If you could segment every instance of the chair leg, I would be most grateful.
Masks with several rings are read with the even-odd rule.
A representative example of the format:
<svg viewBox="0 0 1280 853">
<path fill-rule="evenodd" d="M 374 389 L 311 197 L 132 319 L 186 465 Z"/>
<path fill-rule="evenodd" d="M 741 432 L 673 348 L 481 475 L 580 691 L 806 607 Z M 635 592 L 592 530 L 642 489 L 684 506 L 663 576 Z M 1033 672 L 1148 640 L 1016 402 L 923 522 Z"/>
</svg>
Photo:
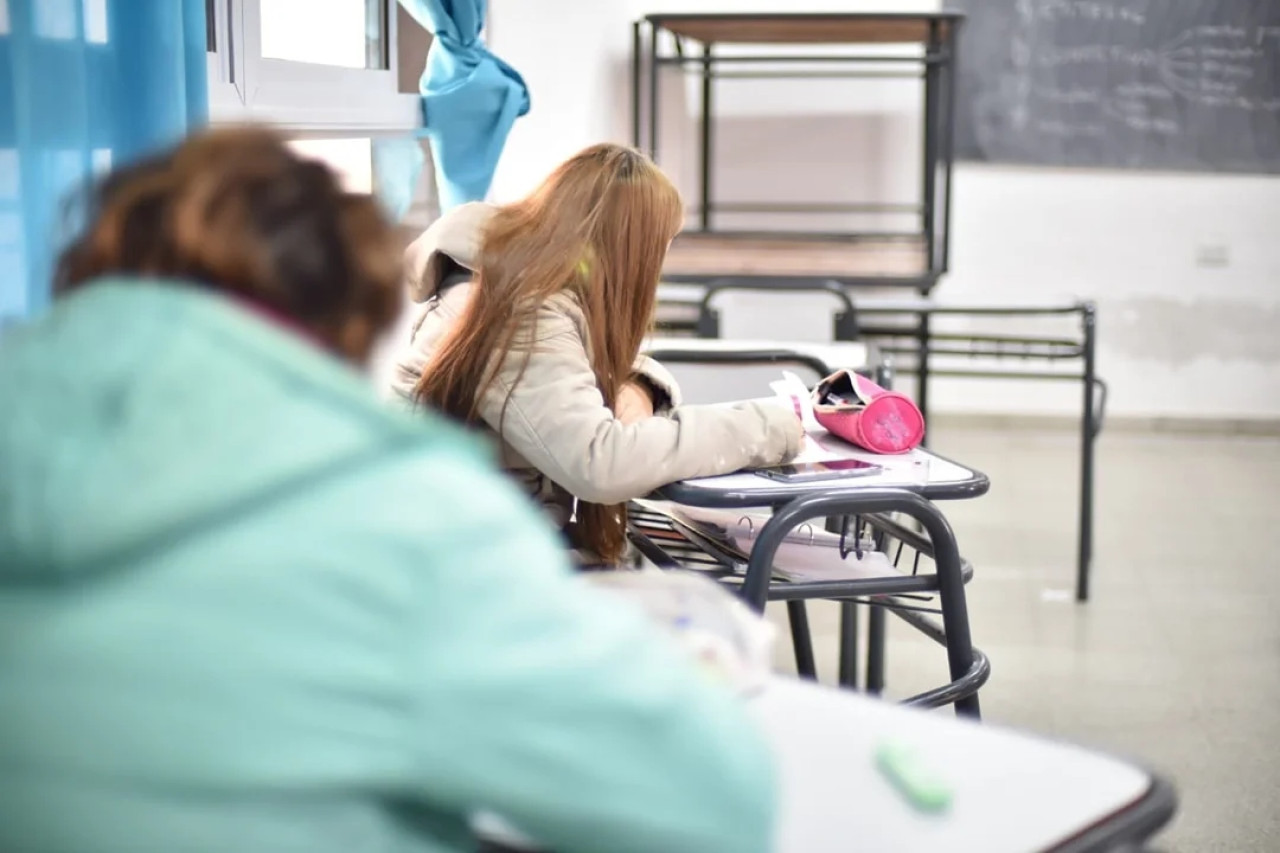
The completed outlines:
<svg viewBox="0 0 1280 853">
<path fill-rule="evenodd" d="M 885 679 L 885 659 L 886 615 L 883 607 L 873 606 L 869 609 L 866 690 L 869 694 L 878 695 L 883 691 Z"/>
<path fill-rule="evenodd" d="M 850 689 L 856 689 L 858 685 L 858 605 L 850 601 L 841 601 L 841 614 L 838 686 Z"/>
<path fill-rule="evenodd" d="M 935 563 L 939 587 L 939 596 L 951 677 L 955 681 L 963 680 L 976 658 L 972 644 L 965 591 L 959 554 L 953 536 L 945 545 L 934 537 Z M 975 694 L 955 701 L 956 714 L 974 719 L 981 719 L 979 697 Z"/>
<path fill-rule="evenodd" d="M 811 635 L 804 601 L 788 601 L 787 607 L 797 670 L 800 677 L 816 681 L 817 676 Z"/>
</svg>

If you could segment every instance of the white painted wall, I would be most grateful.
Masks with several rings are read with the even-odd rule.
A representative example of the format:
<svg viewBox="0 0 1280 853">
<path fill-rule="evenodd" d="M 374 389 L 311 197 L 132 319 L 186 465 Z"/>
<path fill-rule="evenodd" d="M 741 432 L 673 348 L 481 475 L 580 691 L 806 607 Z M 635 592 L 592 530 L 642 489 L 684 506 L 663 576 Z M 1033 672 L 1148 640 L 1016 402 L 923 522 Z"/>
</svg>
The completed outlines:
<svg viewBox="0 0 1280 853">
<path fill-rule="evenodd" d="M 957 169 L 953 215 L 952 273 L 940 285 L 939 298 L 972 301 L 1092 298 L 1100 309 L 1100 372 L 1111 384 L 1111 412 L 1118 415 L 1280 418 L 1280 178 L 1038 169 L 964 164 Z M 591 142 L 629 139 L 630 22 L 649 11 L 896 11 L 937 9 L 937 0 L 814 0 L 793 9 L 773 0 L 690 0 L 665 5 L 654 0 L 491 0 L 491 47 L 526 76 L 534 107 L 514 128 L 495 181 L 494 196 L 504 200 L 526 192 L 559 161 Z M 798 83 L 718 83 L 717 197 L 728 200 L 837 199 L 908 200 L 916 185 L 918 96 L 900 83 L 872 93 L 863 83 Z M 1000 413 L 1064 413 L 1079 410 L 1074 386 L 941 380 L 933 387 L 937 409 Z M 670 77 L 665 84 L 660 159 L 687 191 L 692 189 L 694 129 L 687 87 Z M 740 302 L 732 324 L 740 331 L 824 338 L 828 325 L 814 322 L 812 302 L 788 312 Z M 1197 258 L 1204 246 L 1226 249 L 1226 266 L 1200 266 Z"/>
</svg>

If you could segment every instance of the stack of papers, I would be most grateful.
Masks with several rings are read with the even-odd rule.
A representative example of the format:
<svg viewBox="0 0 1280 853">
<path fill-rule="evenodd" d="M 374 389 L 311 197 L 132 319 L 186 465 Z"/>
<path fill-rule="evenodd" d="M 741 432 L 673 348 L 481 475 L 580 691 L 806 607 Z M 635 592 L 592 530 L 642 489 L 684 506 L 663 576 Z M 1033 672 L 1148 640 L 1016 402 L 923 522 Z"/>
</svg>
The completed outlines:
<svg viewBox="0 0 1280 853">
<path fill-rule="evenodd" d="M 855 543 L 851 538 L 845 542 L 848 556 L 841 556 L 841 535 L 807 523 L 789 532 L 775 554 L 773 571 L 775 576 L 794 582 L 812 582 L 894 577 L 902 574 L 884 553 L 877 551 L 873 542 L 866 540 Z M 760 532 L 769 519 L 769 514 L 687 507 L 659 502 L 643 502 L 646 507 L 669 516 L 675 523 L 745 559 L 749 557 Z"/>
</svg>

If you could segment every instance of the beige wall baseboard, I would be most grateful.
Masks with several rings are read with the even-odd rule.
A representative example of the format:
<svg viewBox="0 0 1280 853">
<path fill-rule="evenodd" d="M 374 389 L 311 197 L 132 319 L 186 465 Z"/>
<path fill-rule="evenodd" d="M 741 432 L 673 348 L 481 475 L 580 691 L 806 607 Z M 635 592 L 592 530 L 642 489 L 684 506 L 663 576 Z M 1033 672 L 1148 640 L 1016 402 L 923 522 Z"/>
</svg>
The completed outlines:
<svg viewBox="0 0 1280 853">
<path fill-rule="evenodd" d="M 1106 416 L 1103 426 L 1103 434 L 1110 432 L 1224 436 L 1265 436 L 1280 437 L 1280 419 L 1211 418 L 1126 416 Z M 1012 415 L 969 413 L 937 413 L 930 416 L 930 426 L 944 429 L 951 427 L 970 429 L 1011 430 L 1078 431 L 1081 423 L 1077 417 L 1052 415 Z"/>
</svg>

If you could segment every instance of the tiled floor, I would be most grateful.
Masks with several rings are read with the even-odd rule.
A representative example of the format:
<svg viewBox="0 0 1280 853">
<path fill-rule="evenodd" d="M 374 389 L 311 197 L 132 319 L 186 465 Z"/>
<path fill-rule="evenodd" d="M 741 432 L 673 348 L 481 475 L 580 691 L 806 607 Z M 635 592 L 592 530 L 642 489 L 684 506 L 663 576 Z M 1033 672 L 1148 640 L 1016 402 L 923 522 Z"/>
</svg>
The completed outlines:
<svg viewBox="0 0 1280 853">
<path fill-rule="evenodd" d="M 981 695 L 986 720 L 1055 735 L 1137 758 L 1175 779 L 1181 798 L 1180 815 L 1156 845 L 1164 853 L 1280 851 L 1280 623 L 1273 609 L 1280 604 L 1280 439 L 1104 434 L 1099 445 L 1093 600 L 1077 606 L 1070 595 L 1074 577 L 1077 438 L 1069 433 L 996 432 L 943 427 L 932 438 L 936 450 L 987 472 L 994 484 L 988 497 L 944 507 L 977 574 L 968 589 L 975 643 L 992 658 L 993 676 Z M 889 695 L 904 696 L 946 680 L 942 650 L 891 618 L 888 673 Z M 837 626 L 835 607 L 821 603 L 811 608 L 822 677 L 834 679 Z"/>
</svg>

